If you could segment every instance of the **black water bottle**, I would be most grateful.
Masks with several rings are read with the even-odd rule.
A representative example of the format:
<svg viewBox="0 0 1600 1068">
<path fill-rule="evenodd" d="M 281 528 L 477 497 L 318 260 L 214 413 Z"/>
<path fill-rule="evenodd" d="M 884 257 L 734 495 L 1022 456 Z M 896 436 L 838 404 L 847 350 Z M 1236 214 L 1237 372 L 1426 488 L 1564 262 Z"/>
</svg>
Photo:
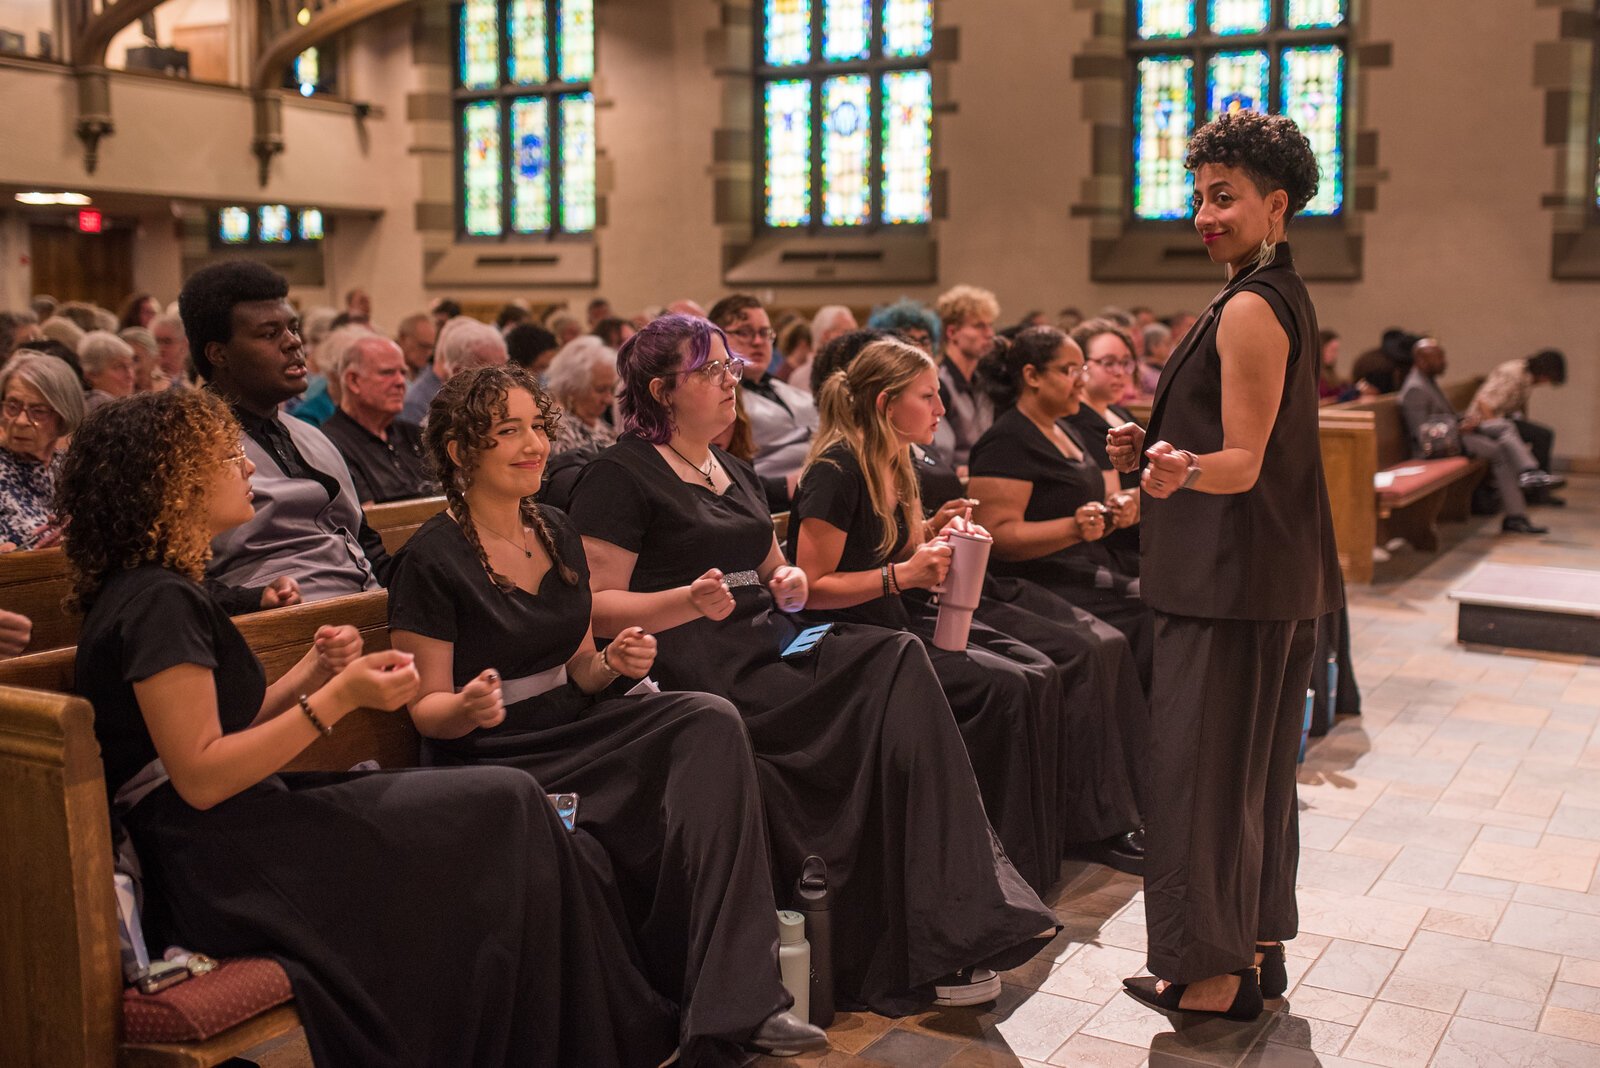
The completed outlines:
<svg viewBox="0 0 1600 1068">
<path fill-rule="evenodd" d="M 831 894 L 828 882 L 826 863 L 819 856 L 806 857 L 796 886 L 794 910 L 804 914 L 806 921 L 806 935 L 811 947 L 810 1004 L 810 1023 L 826 1029 L 834 1021 L 835 1009 L 831 914 Z"/>
</svg>

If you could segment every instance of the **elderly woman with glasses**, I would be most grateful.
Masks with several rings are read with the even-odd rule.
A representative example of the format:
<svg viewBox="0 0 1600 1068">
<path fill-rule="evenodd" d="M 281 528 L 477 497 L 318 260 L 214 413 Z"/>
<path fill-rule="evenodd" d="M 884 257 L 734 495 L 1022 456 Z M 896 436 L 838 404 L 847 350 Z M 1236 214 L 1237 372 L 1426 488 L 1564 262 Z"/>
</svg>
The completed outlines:
<svg viewBox="0 0 1600 1068">
<path fill-rule="evenodd" d="M 60 446 L 75 431 L 85 415 L 83 394 L 76 374 L 68 364 L 52 356 L 22 350 L 0 369 L 0 550 L 39 547 L 53 542 L 58 535 L 51 523 L 52 497 L 61 459 Z"/>
<path fill-rule="evenodd" d="M 1139 496 L 1122 492 L 1108 494 L 1108 484 L 1082 436 L 1063 421 L 1080 410 L 1083 386 L 1090 372 L 1081 347 L 1054 327 L 1031 327 L 1009 342 L 1001 338 L 977 366 L 977 380 L 1000 414 L 971 450 L 969 496 L 980 502 L 973 515 L 995 538 L 990 568 L 996 574 L 1032 580 L 1121 631 L 1129 639 L 1147 692 L 1153 651 L 1153 619 L 1140 600 L 1138 577 L 1123 570 L 1101 541 L 1109 531 L 1133 525 L 1139 518 Z"/>
<path fill-rule="evenodd" d="M 1137 497 L 1139 478 L 1137 473 L 1120 474 L 1114 470 L 1107 453 L 1106 434 L 1112 427 L 1136 421 L 1131 412 L 1118 403 L 1125 394 L 1139 368 L 1130 334 L 1111 319 L 1096 318 L 1081 324 L 1068 335 L 1085 354 L 1086 377 L 1078 411 L 1067 417 L 1067 421 L 1079 434 L 1088 454 L 1099 467 L 1105 480 L 1107 497 L 1126 491 Z M 1131 575 L 1139 574 L 1139 527 L 1135 524 L 1114 529 L 1104 539 L 1104 546 L 1114 554 L 1121 569 Z"/>
<path fill-rule="evenodd" d="M 559 453 L 589 445 L 604 447 L 615 442 L 616 432 L 603 416 L 614 402 L 617 382 L 615 351 L 596 335 L 582 335 L 563 346 L 548 366 L 545 385 L 563 414 L 550 441 L 552 452 Z"/>
<path fill-rule="evenodd" d="M 76 350 L 90 389 L 85 399 L 87 410 L 92 411 L 109 402 L 135 393 L 137 381 L 136 359 L 133 347 L 115 334 L 105 331 L 90 331 L 77 346 Z"/>
</svg>

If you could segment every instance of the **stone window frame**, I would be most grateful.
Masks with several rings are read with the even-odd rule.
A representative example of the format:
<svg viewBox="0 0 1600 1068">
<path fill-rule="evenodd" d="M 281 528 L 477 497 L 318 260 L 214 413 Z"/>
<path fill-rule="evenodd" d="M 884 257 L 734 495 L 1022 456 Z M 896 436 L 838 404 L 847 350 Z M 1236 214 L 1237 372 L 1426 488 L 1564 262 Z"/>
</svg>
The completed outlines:
<svg viewBox="0 0 1600 1068">
<path fill-rule="evenodd" d="M 1536 43 L 1533 74 L 1535 85 L 1545 91 L 1544 144 L 1553 151 L 1552 189 L 1541 197 L 1541 205 L 1552 213 L 1551 279 L 1557 281 L 1600 281 L 1600 205 L 1596 205 L 1596 181 L 1600 136 L 1600 0 L 1533 0 L 1531 7 L 1557 9 L 1556 38 Z"/>
<path fill-rule="evenodd" d="M 1091 168 L 1071 212 L 1090 221 L 1089 274 L 1094 283 L 1215 281 L 1215 267 L 1196 243 L 1189 223 L 1137 220 L 1132 213 L 1133 53 L 1128 44 L 1131 6 L 1126 0 L 1073 0 L 1075 7 L 1091 14 L 1093 28 L 1072 60 L 1071 77 L 1081 86 L 1082 118 L 1090 126 Z M 1364 13 L 1371 0 L 1349 0 L 1345 86 L 1346 170 L 1344 207 L 1338 217 L 1297 219 L 1292 234 L 1297 266 L 1306 278 L 1321 281 L 1360 281 L 1364 269 L 1363 217 L 1377 209 L 1377 188 L 1387 176 L 1379 165 L 1379 135 L 1369 126 L 1365 104 L 1369 79 L 1392 66 L 1392 43 L 1372 40 Z"/>
<path fill-rule="evenodd" d="M 721 275 L 724 284 L 735 287 L 858 284 L 928 284 L 938 281 L 937 222 L 948 217 L 948 173 L 941 165 L 939 128 L 941 117 L 957 111 L 949 89 L 949 67 L 958 58 L 959 29 L 944 18 L 944 5 L 934 2 L 934 42 L 926 59 L 932 82 L 933 124 L 931 163 L 931 219 L 928 224 L 795 232 L 765 227 L 757 186 L 764 164 L 757 60 L 762 0 L 719 0 L 719 22 L 706 39 L 707 60 L 722 88 L 721 117 L 712 137 L 713 216 L 722 237 Z"/>
</svg>

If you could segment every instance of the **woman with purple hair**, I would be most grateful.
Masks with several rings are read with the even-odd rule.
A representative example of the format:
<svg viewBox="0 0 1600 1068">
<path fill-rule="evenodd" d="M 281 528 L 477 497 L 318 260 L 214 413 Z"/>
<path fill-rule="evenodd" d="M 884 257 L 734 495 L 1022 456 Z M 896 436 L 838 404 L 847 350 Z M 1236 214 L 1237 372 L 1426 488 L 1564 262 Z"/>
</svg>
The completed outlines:
<svg viewBox="0 0 1600 1068">
<path fill-rule="evenodd" d="M 809 649 L 794 641 L 806 626 L 792 617 L 806 604 L 807 577 L 783 559 L 754 469 L 710 443 L 734 418 L 735 389 L 743 368 L 720 330 L 701 318 L 669 314 L 654 321 L 622 347 L 617 359 L 626 434 L 585 468 L 570 508 L 590 562 L 595 634 L 606 637 L 639 625 L 658 636 L 654 675 L 663 687 L 719 693 L 740 709 L 752 739 L 779 887 L 792 885 L 810 854 L 826 861 L 832 896 L 834 973 L 837 996 L 892 1016 L 940 1005 L 982 1004 L 1000 993 L 996 972 L 1028 960 L 1058 924 L 1006 857 L 989 826 L 959 730 L 923 647 L 913 636 L 870 626 L 836 623 Z"/>
</svg>

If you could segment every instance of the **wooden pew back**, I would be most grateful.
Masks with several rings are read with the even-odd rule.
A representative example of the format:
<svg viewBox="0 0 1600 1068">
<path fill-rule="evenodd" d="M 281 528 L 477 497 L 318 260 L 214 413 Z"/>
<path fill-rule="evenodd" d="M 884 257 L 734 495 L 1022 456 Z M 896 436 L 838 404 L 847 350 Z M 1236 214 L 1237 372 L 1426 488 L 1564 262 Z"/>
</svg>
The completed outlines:
<svg viewBox="0 0 1600 1068">
<path fill-rule="evenodd" d="M 369 525 L 381 535 L 386 549 L 392 554 L 398 551 L 423 523 L 445 508 L 446 501 L 443 495 L 423 498 L 368 505 L 364 510 Z"/>
</svg>

